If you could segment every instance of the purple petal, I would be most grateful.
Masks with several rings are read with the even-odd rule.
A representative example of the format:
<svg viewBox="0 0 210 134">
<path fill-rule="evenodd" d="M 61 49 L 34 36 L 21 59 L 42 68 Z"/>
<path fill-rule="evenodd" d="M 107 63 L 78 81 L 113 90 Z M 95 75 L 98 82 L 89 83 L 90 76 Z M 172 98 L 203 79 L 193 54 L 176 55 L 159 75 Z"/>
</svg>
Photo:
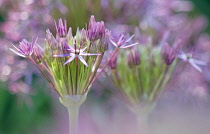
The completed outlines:
<svg viewBox="0 0 210 134">
<path fill-rule="evenodd" d="M 187 60 L 187 56 L 184 54 L 178 54 L 177 57 L 185 61 Z"/>
<path fill-rule="evenodd" d="M 124 46 L 119 47 L 121 48 L 127 48 L 137 45 L 139 43 L 135 43 L 130 45 Z"/>
<path fill-rule="evenodd" d="M 73 49 L 63 49 L 66 50 L 71 51 L 71 53 L 75 53 L 75 50 Z"/>
<path fill-rule="evenodd" d="M 31 47 L 30 51 L 30 54 L 28 55 L 32 55 L 34 47 L 35 46 L 38 39 L 38 36 L 34 41 L 34 38 L 32 38 L 32 43 L 30 49 Z"/>
<path fill-rule="evenodd" d="M 80 53 L 79 55 L 83 56 L 87 56 L 98 55 L 102 55 L 100 54 L 94 54 L 81 52 Z"/>
<path fill-rule="evenodd" d="M 86 47 L 82 49 L 81 48 L 80 53 L 84 51 L 86 51 L 84 50 L 88 47 Z"/>
<path fill-rule="evenodd" d="M 72 54 L 64 54 L 60 55 L 53 55 L 53 57 L 63 57 L 72 56 Z"/>
<path fill-rule="evenodd" d="M 54 21 L 56 29 L 57 32 L 58 30 L 58 29 L 55 19 Z"/>
<path fill-rule="evenodd" d="M 180 50 L 181 55 L 187 55 L 184 51 Z"/>
<path fill-rule="evenodd" d="M 38 39 L 38 36 L 34 41 L 34 37 L 32 40 L 32 45 L 36 45 L 36 43 Z"/>
<path fill-rule="evenodd" d="M 21 51 L 21 50 L 14 45 L 13 46 L 16 50 Z"/>
<path fill-rule="evenodd" d="M 132 36 L 128 38 L 125 42 L 127 43 L 132 40 L 132 39 L 134 36 L 133 34 Z"/>
<path fill-rule="evenodd" d="M 73 52 L 75 52 L 75 50 L 72 46 L 68 45 L 69 49 L 65 49 L 65 50 L 69 50 Z"/>
<path fill-rule="evenodd" d="M 116 47 L 118 47 L 118 45 L 111 39 L 109 39 L 112 44 Z"/>
<path fill-rule="evenodd" d="M 65 65 L 69 63 L 73 60 L 75 59 L 73 58 L 77 57 L 75 55 L 71 57 L 62 65 Z"/>
<path fill-rule="evenodd" d="M 208 64 L 206 62 L 195 59 L 191 59 L 193 63 L 194 62 L 196 64 L 206 66 Z"/>
<path fill-rule="evenodd" d="M 88 65 L 82 56 L 78 56 L 78 57 L 83 64 L 87 67 L 88 67 Z"/>
<path fill-rule="evenodd" d="M 11 51 L 18 55 L 22 57 L 26 57 L 26 56 L 10 48 L 9 48 Z"/>
<path fill-rule="evenodd" d="M 202 69 L 196 64 L 190 60 L 189 61 L 189 62 L 194 68 L 200 72 L 202 72 Z"/>
<path fill-rule="evenodd" d="M 75 51 L 75 49 L 71 46 L 69 44 L 70 49 L 68 50 L 72 50 Z"/>
<path fill-rule="evenodd" d="M 167 43 L 167 39 L 169 38 L 170 32 L 167 30 L 168 31 L 164 32 L 163 36 L 160 42 L 160 46 L 164 46 L 165 43 Z M 173 46 L 175 46 L 174 44 Z"/>
</svg>

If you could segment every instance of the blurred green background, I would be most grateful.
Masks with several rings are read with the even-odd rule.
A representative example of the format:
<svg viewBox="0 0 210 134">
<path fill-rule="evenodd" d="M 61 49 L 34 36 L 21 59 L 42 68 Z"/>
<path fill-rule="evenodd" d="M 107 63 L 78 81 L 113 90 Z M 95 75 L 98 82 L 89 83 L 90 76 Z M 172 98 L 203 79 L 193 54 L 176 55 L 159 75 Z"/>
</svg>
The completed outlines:
<svg viewBox="0 0 210 134">
<path fill-rule="evenodd" d="M 193 14 L 196 15 L 201 14 L 205 15 L 208 20 L 209 22 L 210 20 L 210 8 L 209 10 L 210 6 L 210 1 L 208 0 L 201 0 L 203 1 L 199 0 L 189 0 L 192 1 L 194 5 L 194 9 Z M 208 25 L 207 29 L 206 27 L 206 32 L 210 33 L 210 25 Z"/>
</svg>

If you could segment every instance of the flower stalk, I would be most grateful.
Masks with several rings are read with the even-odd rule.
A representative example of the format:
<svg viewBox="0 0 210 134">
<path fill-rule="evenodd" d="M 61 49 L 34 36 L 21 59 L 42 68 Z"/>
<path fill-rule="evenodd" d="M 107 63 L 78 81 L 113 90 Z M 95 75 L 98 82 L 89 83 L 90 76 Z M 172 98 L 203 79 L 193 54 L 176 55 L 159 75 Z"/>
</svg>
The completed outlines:
<svg viewBox="0 0 210 134">
<path fill-rule="evenodd" d="M 145 104 L 141 104 L 132 106 L 129 107 L 131 111 L 135 114 L 136 118 L 137 126 L 137 133 L 148 134 L 149 134 L 149 116 L 152 110 L 155 108 L 156 104 L 157 103 L 149 103 Z"/>
<path fill-rule="evenodd" d="M 69 117 L 69 134 L 78 134 L 78 123 L 79 115 L 79 111 L 81 104 L 83 104 L 86 99 L 87 95 L 88 94 L 83 94 L 85 95 L 78 95 L 68 96 L 60 97 L 60 102 L 67 108 Z"/>
<path fill-rule="evenodd" d="M 95 77 L 93 80 L 93 84 L 94 83 L 96 79 L 97 79 L 107 66 L 111 60 L 117 52 L 119 48 L 117 46 L 114 51 L 107 62 L 105 63 L 100 71 Z"/>
</svg>

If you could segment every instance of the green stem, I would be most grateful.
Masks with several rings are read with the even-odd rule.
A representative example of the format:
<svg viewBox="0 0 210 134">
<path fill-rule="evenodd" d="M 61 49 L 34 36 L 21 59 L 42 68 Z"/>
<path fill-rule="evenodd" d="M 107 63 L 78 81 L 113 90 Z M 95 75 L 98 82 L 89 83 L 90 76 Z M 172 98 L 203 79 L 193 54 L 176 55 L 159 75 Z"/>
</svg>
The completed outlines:
<svg viewBox="0 0 210 134">
<path fill-rule="evenodd" d="M 57 90 L 55 86 L 51 80 L 48 76 L 44 71 L 44 69 L 43 71 L 41 67 L 40 69 L 40 66 L 32 59 L 34 58 L 29 57 L 29 61 L 30 59 L 31 61 L 39 70 L 49 83 L 52 87 L 57 93 L 60 97 L 61 95 L 58 90 Z"/>
<path fill-rule="evenodd" d="M 96 74 L 99 67 L 102 59 L 104 55 L 104 51 L 100 56 L 97 57 L 96 62 L 97 63 L 95 67 L 94 72 L 91 74 L 90 79 L 90 81 L 89 79 L 86 85 L 85 84 L 85 88 L 84 92 L 86 92 L 90 89 L 89 86 L 89 84 L 90 86 L 94 78 L 95 74 Z"/>
<path fill-rule="evenodd" d="M 149 134 L 149 124 L 148 124 L 149 122 L 148 121 L 150 113 L 152 112 L 156 105 L 156 103 L 154 102 L 152 103 L 142 103 L 138 105 L 134 105 L 130 107 L 129 107 L 132 112 L 136 115 L 137 123 L 137 133 L 135 134 Z"/>
<path fill-rule="evenodd" d="M 185 64 L 181 66 L 180 64 L 181 67 L 179 68 L 178 69 L 174 75 L 173 78 L 174 79 L 170 81 L 168 85 L 167 83 L 166 90 L 167 88 L 167 87 L 171 87 L 172 84 L 175 83 L 176 79 L 178 79 L 178 75 L 179 77 L 180 75 L 184 70 L 186 67 L 187 63 L 188 62 L 184 63 Z M 177 68 L 175 67 L 179 65 L 176 65 L 175 65 L 174 68 L 175 69 Z"/>
<path fill-rule="evenodd" d="M 76 95 L 77 94 L 79 90 L 78 89 L 78 72 L 79 68 L 78 70 L 79 65 L 77 64 L 79 64 L 78 59 L 78 57 L 76 57 L 76 77 L 75 81 L 76 79 L 75 83 L 76 81 L 75 85 L 76 89 L 74 95 Z"/>
<path fill-rule="evenodd" d="M 81 105 L 86 100 L 87 94 L 83 94 L 85 95 L 78 95 L 64 96 L 60 97 L 60 102 L 67 108 L 69 117 L 69 134 L 78 134 L 78 121 L 79 113 L 79 109 Z"/>
<path fill-rule="evenodd" d="M 80 106 L 75 106 L 73 107 L 69 107 L 67 108 L 69 117 L 69 134 L 78 134 L 78 120 L 79 110 Z"/>
<path fill-rule="evenodd" d="M 166 78 L 166 76 L 169 70 L 169 66 L 167 66 L 165 70 L 163 76 L 162 74 L 161 78 L 159 78 L 160 81 L 156 84 L 159 84 L 155 87 L 154 88 L 149 97 L 150 97 L 149 100 L 152 101 L 154 100 L 154 96 L 156 96 L 156 95 L 159 90 L 164 90 L 160 88 L 162 87 L 162 86 L 164 82 L 164 81 Z"/>
<path fill-rule="evenodd" d="M 165 91 L 164 89 L 163 91 L 164 88 L 167 89 L 166 86 L 167 82 L 169 82 L 168 86 L 169 85 L 170 87 L 170 80 L 172 73 L 173 73 L 176 66 L 176 63 L 173 67 L 170 67 L 169 71 L 168 69 L 168 73 L 166 77 L 165 75 L 165 79 L 160 88 L 161 89 L 163 90 L 159 90 L 156 94 L 156 96 L 154 96 L 154 101 L 155 101 L 160 97 L 164 90 Z M 179 72 L 178 74 L 180 74 Z"/>
</svg>

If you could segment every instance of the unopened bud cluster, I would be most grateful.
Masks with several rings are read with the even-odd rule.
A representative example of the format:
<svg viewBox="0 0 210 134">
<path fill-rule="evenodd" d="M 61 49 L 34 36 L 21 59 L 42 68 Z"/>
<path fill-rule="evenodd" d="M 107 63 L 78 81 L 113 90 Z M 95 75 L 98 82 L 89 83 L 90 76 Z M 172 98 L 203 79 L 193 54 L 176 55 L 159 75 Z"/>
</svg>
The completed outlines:
<svg viewBox="0 0 210 134">
<path fill-rule="evenodd" d="M 150 103 L 154 102 L 166 85 L 171 75 L 176 64 L 175 60 L 177 53 L 177 49 L 173 48 L 168 45 L 163 46 L 153 45 L 152 40 L 147 42 L 147 44 L 143 45 L 139 44 L 132 47 L 128 49 L 122 49 L 115 55 L 114 55 L 110 61 L 109 66 L 111 70 L 110 77 L 115 85 L 115 87 L 119 89 L 123 97 L 126 102 L 132 105 L 143 103 Z M 114 45 L 121 48 L 126 41 L 125 36 L 120 36 L 118 42 Z"/>
</svg>

